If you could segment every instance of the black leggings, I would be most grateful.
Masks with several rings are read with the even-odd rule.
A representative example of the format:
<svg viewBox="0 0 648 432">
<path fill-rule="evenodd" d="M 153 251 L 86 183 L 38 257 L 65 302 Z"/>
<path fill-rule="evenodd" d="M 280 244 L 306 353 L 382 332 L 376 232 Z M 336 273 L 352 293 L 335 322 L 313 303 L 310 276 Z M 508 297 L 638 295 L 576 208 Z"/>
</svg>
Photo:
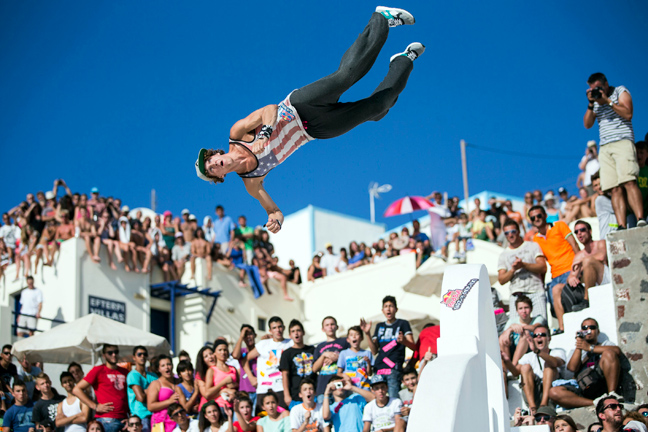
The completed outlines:
<svg viewBox="0 0 648 432">
<path fill-rule="evenodd" d="M 389 29 L 387 20 L 380 13 L 373 13 L 368 25 L 344 55 L 337 71 L 315 82 L 296 90 L 290 97 L 291 103 L 297 110 L 301 119 L 305 123 L 307 133 L 315 139 L 325 139 L 337 137 L 367 121 L 377 121 L 383 118 L 396 102 L 399 95 L 404 88 L 414 63 L 406 56 L 400 56 L 390 63 L 389 70 L 385 78 L 369 97 L 355 102 L 343 103 L 337 102 L 342 94 L 358 81 L 370 70 L 387 38 Z"/>
</svg>

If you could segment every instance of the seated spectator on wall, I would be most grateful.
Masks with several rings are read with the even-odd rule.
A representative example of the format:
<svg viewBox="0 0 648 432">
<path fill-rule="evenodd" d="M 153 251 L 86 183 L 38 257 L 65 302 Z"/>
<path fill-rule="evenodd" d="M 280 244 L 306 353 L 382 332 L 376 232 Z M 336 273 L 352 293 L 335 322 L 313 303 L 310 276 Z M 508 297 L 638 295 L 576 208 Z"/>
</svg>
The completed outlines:
<svg viewBox="0 0 648 432">
<path fill-rule="evenodd" d="M 519 361 L 529 348 L 528 340 L 525 335 L 533 333 L 538 326 L 546 325 L 546 320 L 539 314 L 532 316 L 533 304 L 530 298 L 523 295 L 517 298 L 515 302 L 515 306 L 518 316 L 509 318 L 504 330 L 499 338 L 500 350 L 505 353 L 511 358 L 511 361 L 516 367 Z"/>
<path fill-rule="evenodd" d="M 175 244 L 171 251 L 171 258 L 173 261 L 179 279 L 182 279 L 185 270 L 186 264 L 190 256 L 191 252 L 191 244 L 186 242 L 184 236 L 183 232 L 179 232 L 175 234 Z"/>
<path fill-rule="evenodd" d="M 530 351 L 523 355 L 517 365 L 513 365 L 507 352 L 502 351 L 502 357 L 505 367 L 516 377 L 522 375 L 521 385 L 525 399 L 532 415 L 535 415 L 538 406 L 544 406 L 549 404 L 549 391 L 554 380 L 561 378 L 566 360 L 566 352 L 561 348 L 553 349 L 549 348 L 551 337 L 549 329 L 545 325 L 540 325 L 530 334 L 525 334 Z"/>
<path fill-rule="evenodd" d="M 547 316 L 547 302 L 544 285 L 543 278 L 547 270 L 546 260 L 540 247 L 537 243 L 530 241 L 524 241 L 520 234 L 519 224 L 513 219 L 507 219 L 503 225 L 503 231 L 509 246 L 501 253 L 498 262 L 498 280 L 501 285 L 511 282 L 509 287 L 511 294 L 508 305 L 514 304 L 516 299 L 522 295 L 529 297 L 532 301 L 535 313 L 541 316 L 546 320 Z M 514 318 L 517 314 L 516 308 L 511 308 L 509 315 Z"/>
<path fill-rule="evenodd" d="M 241 215 L 238 219 L 238 225 L 234 231 L 234 236 L 240 238 L 244 244 L 244 248 L 246 252 L 246 263 L 251 264 L 252 259 L 253 255 L 254 241 L 254 229 L 247 225 L 247 220 L 245 216 Z"/>
<path fill-rule="evenodd" d="M 566 408 L 587 407 L 601 401 L 597 398 L 603 395 L 622 400 L 624 398 L 616 393 L 620 375 L 620 358 L 621 352 L 618 346 L 609 340 L 599 343 L 600 328 L 597 321 L 592 318 L 587 318 L 581 323 L 581 328 L 576 334 L 575 348 L 568 355 L 567 369 L 574 373 L 576 379 L 565 385 L 554 387 L 550 390 L 550 399 L 561 406 Z"/>
<path fill-rule="evenodd" d="M 356 241 L 352 241 L 349 245 L 349 256 L 350 256 L 348 264 L 348 269 L 352 269 L 361 266 L 365 264 L 365 253 L 364 249 L 359 246 Z M 403 247 L 396 249 L 399 250 Z"/>
<path fill-rule="evenodd" d="M 302 282 L 301 273 L 300 269 L 296 266 L 294 260 L 291 259 L 289 262 L 289 269 L 287 269 L 285 273 L 288 278 L 288 281 L 295 284 L 301 284 Z"/>
<path fill-rule="evenodd" d="M 336 268 L 341 257 L 333 252 L 333 246 L 330 242 L 325 245 L 325 251 L 321 258 L 320 263 L 321 267 L 326 270 L 325 275 L 330 276 L 336 274 Z"/>
<path fill-rule="evenodd" d="M 572 270 L 568 279 L 568 285 L 574 290 L 578 289 L 583 290 L 584 301 L 588 301 L 588 289 L 594 286 L 611 283 L 611 276 L 607 256 L 606 240 L 593 241 L 591 225 L 585 221 L 579 220 L 574 226 L 574 232 L 584 249 L 575 254 L 572 266 Z M 579 287 L 582 282 L 583 285 Z"/>
<path fill-rule="evenodd" d="M 562 219 L 562 215 L 559 210 L 555 205 L 556 205 L 555 197 L 551 194 L 547 193 L 544 198 L 544 202 L 546 213 L 546 219 L 547 223 L 554 223 L 561 219 Z"/>
<path fill-rule="evenodd" d="M 492 222 L 487 222 L 486 219 L 487 214 L 485 210 L 480 210 L 477 218 L 473 221 L 471 230 L 473 238 L 486 241 L 495 241 L 494 227 Z"/>
<path fill-rule="evenodd" d="M 313 282 L 317 279 L 324 278 L 326 275 L 326 271 L 320 264 L 321 258 L 322 257 L 318 254 L 313 257 L 312 262 L 308 269 L 307 280 Z"/>
<path fill-rule="evenodd" d="M 146 240 L 142 230 L 142 223 L 138 220 L 134 220 L 130 222 L 131 226 L 131 241 L 130 243 L 135 267 L 140 266 L 143 273 L 148 273 L 150 270 L 151 252 L 146 246 Z"/>
<path fill-rule="evenodd" d="M 191 279 L 195 280 L 196 259 L 204 259 L 207 272 L 207 279 L 212 280 L 212 271 L 211 244 L 205 240 L 204 231 L 200 228 L 198 228 L 195 233 L 196 237 L 191 243 L 191 256 L 190 260 L 191 264 Z"/>
</svg>

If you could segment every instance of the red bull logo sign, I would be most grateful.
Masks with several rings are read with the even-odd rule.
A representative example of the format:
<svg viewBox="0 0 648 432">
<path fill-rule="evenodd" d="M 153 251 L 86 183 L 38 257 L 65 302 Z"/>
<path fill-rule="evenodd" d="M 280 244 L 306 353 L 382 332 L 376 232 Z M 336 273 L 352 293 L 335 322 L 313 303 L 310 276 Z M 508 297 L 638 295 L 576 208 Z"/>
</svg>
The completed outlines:
<svg viewBox="0 0 648 432">
<path fill-rule="evenodd" d="M 472 288 L 479 280 L 478 278 L 474 278 L 469 280 L 469 281 L 463 289 L 448 290 L 448 291 L 443 297 L 441 303 L 454 310 L 458 310 L 462 305 L 465 299 Z"/>
</svg>

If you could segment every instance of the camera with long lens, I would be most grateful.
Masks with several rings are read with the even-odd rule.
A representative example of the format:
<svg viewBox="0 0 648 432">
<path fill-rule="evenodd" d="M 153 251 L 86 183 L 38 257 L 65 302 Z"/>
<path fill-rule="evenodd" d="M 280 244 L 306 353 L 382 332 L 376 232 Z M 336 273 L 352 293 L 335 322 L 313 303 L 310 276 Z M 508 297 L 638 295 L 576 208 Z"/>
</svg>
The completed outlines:
<svg viewBox="0 0 648 432">
<path fill-rule="evenodd" d="M 590 94 L 593 100 L 594 98 L 595 100 L 601 98 L 603 89 L 602 87 L 598 86 L 591 90 Z"/>
</svg>

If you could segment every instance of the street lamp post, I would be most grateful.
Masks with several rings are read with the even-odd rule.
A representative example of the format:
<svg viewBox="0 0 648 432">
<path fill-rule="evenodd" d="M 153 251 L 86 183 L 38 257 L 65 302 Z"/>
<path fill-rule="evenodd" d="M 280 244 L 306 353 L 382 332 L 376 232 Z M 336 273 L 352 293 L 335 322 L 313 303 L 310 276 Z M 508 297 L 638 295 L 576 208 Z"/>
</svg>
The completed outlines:
<svg viewBox="0 0 648 432">
<path fill-rule="evenodd" d="M 371 182 L 369 186 L 370 204 L 370 217 L 371 223 L 375 223 L 375 207 L 374 198 L 380 198 L 380 193 L 386 193 L 393 189 L 391 185 L 387 184 L 380 186 L 375 182 Z"/>
</svg>

